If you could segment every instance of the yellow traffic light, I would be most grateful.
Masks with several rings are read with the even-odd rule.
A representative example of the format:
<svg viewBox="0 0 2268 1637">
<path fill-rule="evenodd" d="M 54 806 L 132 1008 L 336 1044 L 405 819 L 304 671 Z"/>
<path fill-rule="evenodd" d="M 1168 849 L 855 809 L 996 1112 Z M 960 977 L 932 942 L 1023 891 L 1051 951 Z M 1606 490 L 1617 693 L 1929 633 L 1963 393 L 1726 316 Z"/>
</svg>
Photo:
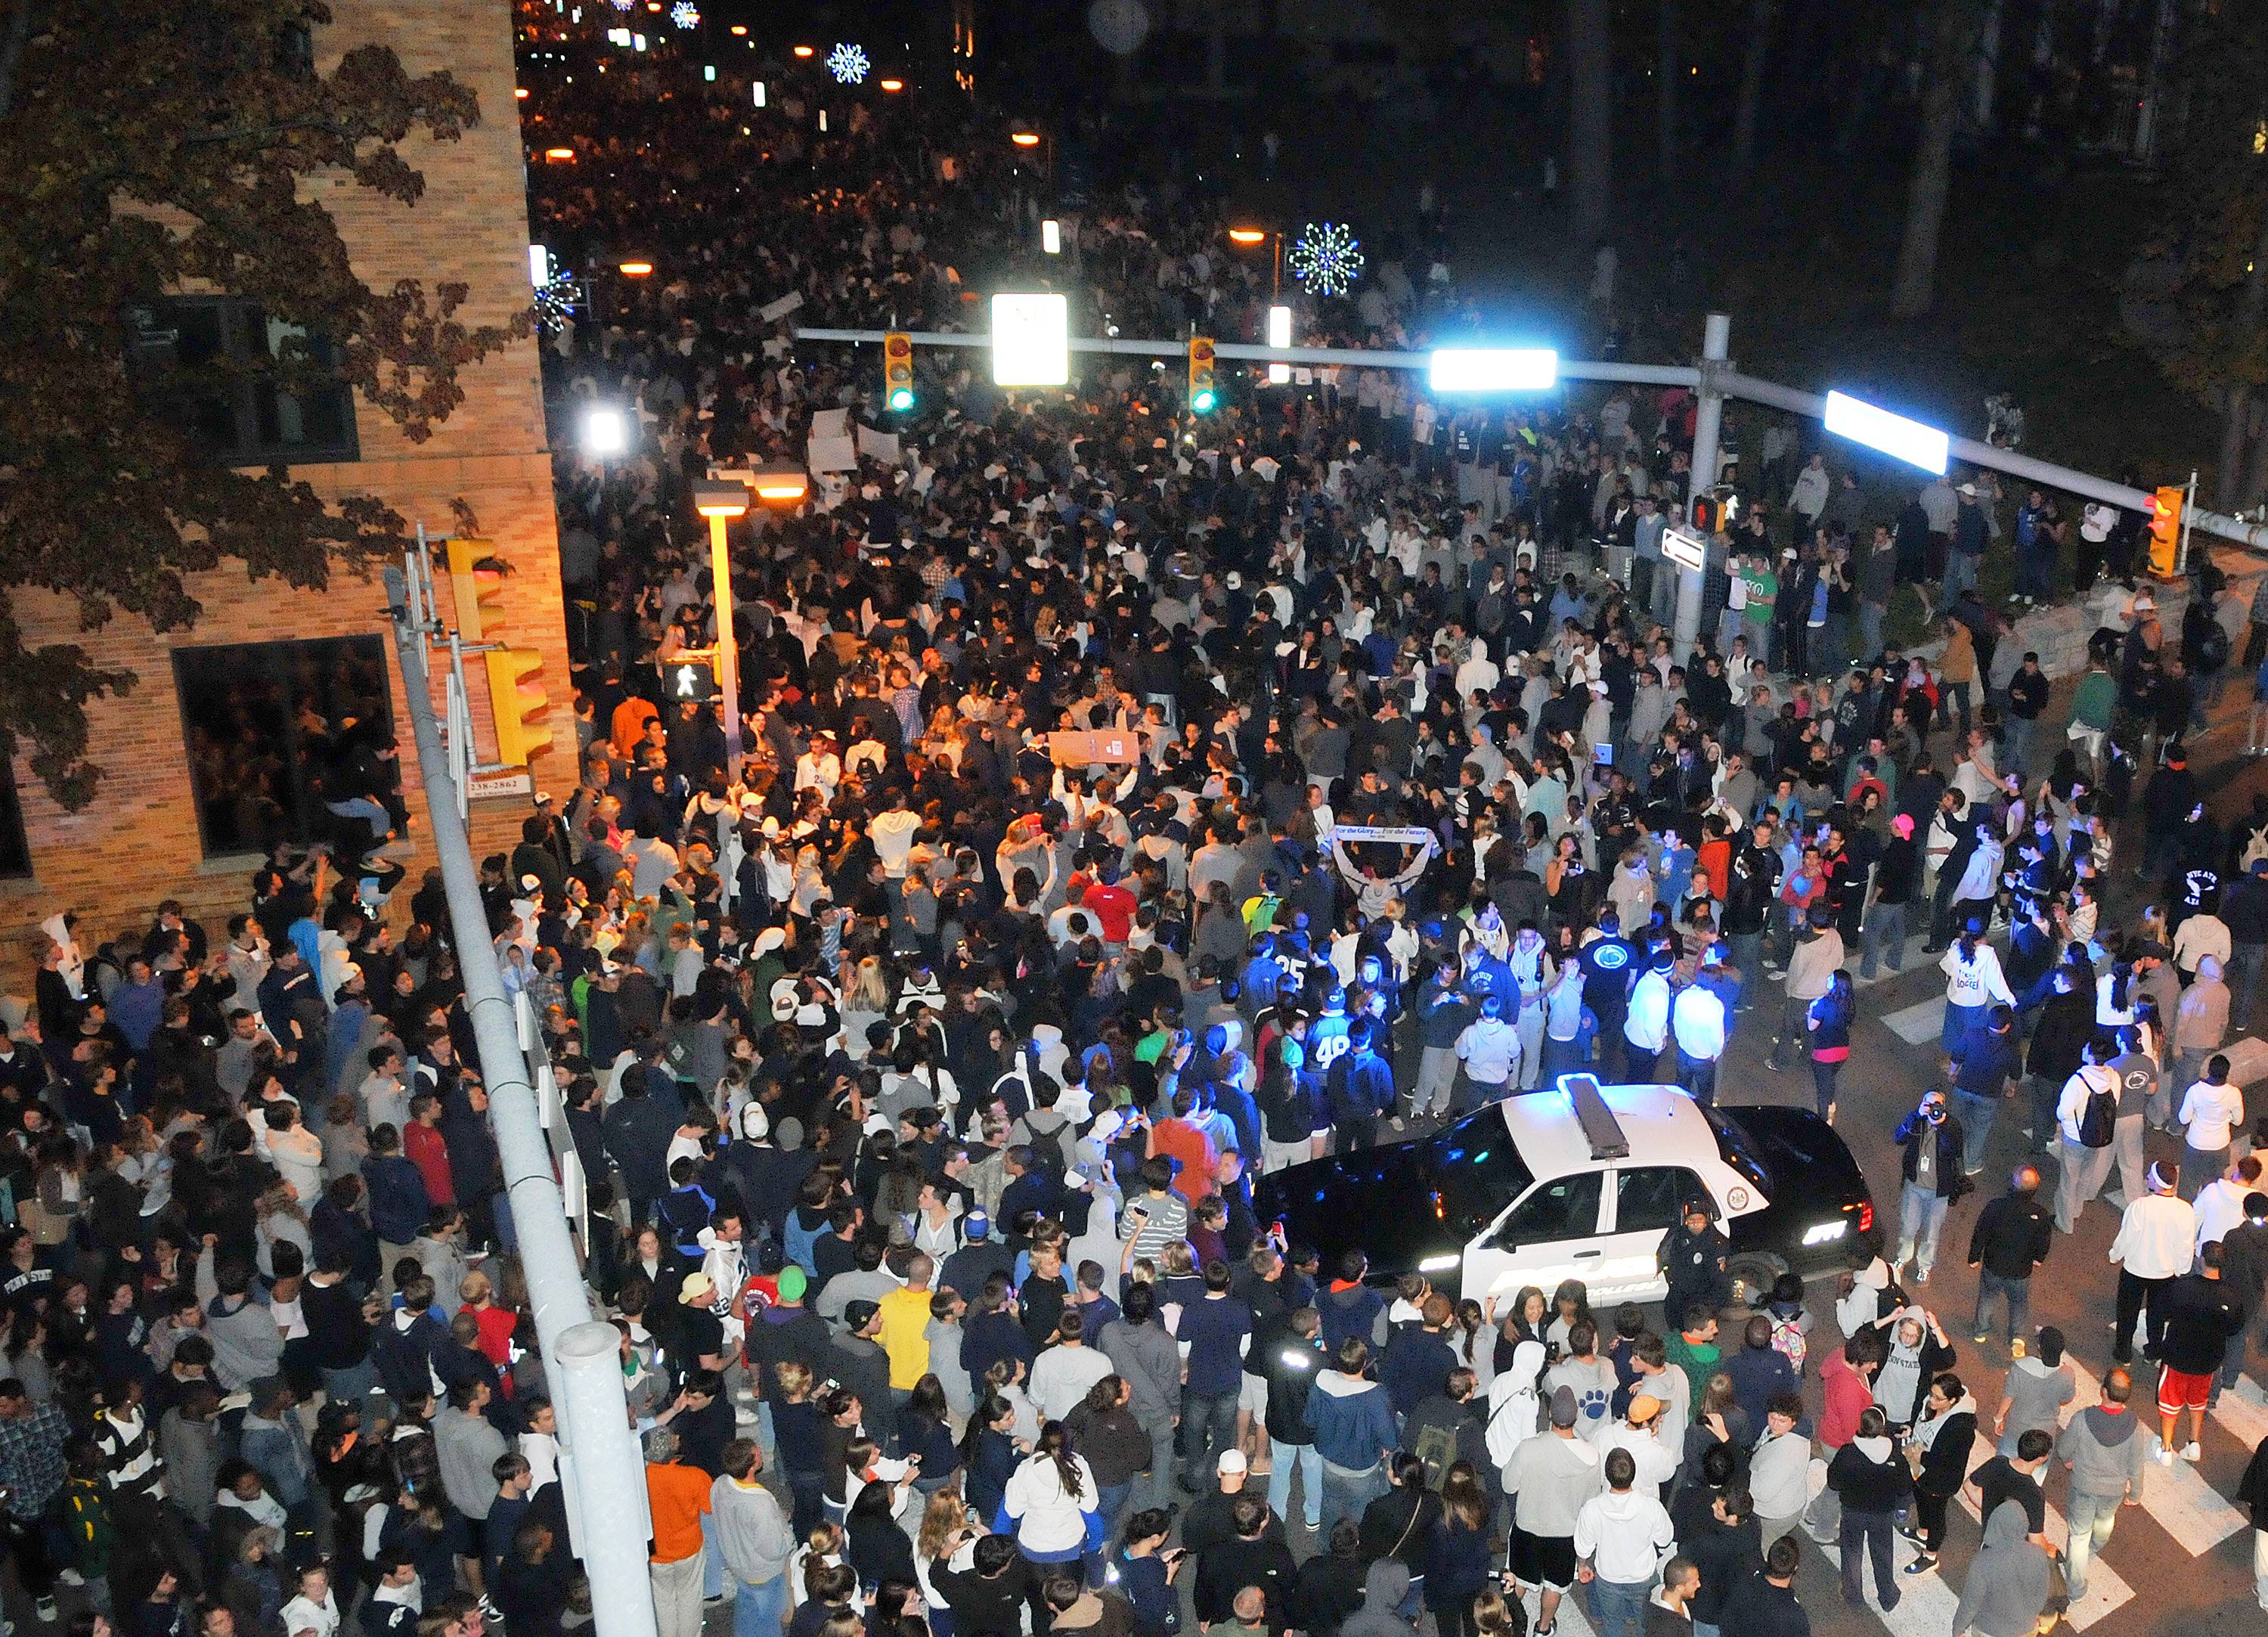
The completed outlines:
<svg viewBox="0 0 2268 1637">
<path fill-rule="evenodd" d="M 887 332 L 884 338 L 885 375 L 885 405 L 890 411 L 911 411 L 916 402 L 913 380 L 913 348 L 910 335 L 903 332 Z"/>
<path fill-rule="evenodd" d="M 447 568 L 453 587 L 458 627 L 467 641 L 478 641 L 501 629 L 502 571 L 495 558 L 492 542 L 482 539 L 452 538 L 446 542 Z"/>
<path fill-rule="evenodd" d="M 2149 526 L 2150 545 L 2150 571 L 2158 577 L 2171 579 L 2177 571 L 2182 518 L 2186 494 L 2185 485 L 2160 486 L 2154 493 Z"/>
<path fill-rule="evenodd" d="M 550 703 L 540 682 L 528 680 L 542 665 L 542 655 L 537 651 L 522 647 L 491 650 L 482 656 L 486 663 L 499 763 L 512 765 L 527 765 L 535 754 L 549 748 L 552 735 L 544 719 Z"/>
<path fill-rule="evenodd" d="M 1215 380 L 1215 343 L 1211 337 L 1191 336 L 1188 345 L 1188 401 L 1192 414 L 1209 415 L 1217 407 L 1218 400 Z"/>
</svg>

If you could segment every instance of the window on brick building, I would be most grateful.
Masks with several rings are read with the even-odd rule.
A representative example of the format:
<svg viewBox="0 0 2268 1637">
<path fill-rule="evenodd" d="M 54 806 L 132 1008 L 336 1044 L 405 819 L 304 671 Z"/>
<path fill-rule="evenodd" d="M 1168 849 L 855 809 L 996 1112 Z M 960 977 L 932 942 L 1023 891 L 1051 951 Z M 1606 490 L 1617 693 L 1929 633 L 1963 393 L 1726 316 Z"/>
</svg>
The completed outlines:
<svg viewBox="0 0 2268 1637">
<path fill-rule="evenodd" d="M 337 463 L 360 459 L 351 390 L 342 384 L 313 385 L 295 393 L 262 376 L 260 367 L 277 360 L 305 332 L 267 315 L 257 303 L 242 298 L 166 298 L 133 311 L 134 372 L 158 412 L 231 465 Z M 307 355 L 320 372 L 334 368 L 335 355 L 328 340 L 306 337 Z M 216 379 L 220 365 L 254 366 L 241 380 Z"/>
<path fill-rule="evenodd" d="M 314 640 L 176 648 L 173 656 L 203 853 L 208 858 L 264 852 L 279 842 L 330 839 L 340 824 L 326 803 L 367 795 L 391 807 L 398 800 L 385 642 L 376 634 Z"/>
<path fill-rule="evenodd" d="M 33 874 L 30 852 L 13 769 L 8 759 L 0 756 L 0 879 L 27 877 Z"/>
</svg>

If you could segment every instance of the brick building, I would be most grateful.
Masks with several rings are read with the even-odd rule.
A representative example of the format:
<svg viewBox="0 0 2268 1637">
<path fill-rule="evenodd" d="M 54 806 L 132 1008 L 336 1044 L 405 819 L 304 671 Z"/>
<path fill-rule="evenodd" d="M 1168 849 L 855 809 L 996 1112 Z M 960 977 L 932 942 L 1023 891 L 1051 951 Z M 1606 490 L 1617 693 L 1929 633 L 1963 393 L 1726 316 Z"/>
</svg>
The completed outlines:
<svg viewBox="0 0 2268 1637">
<path fill-rule="evenodd" d="M 288 748 L 296 722 L 311 711 L 335 726 L 350 713 L 396 739 L 416 855 L 405 859 L 411 884 L 430 865 L 422 790 L 379 584 L 342 572 L 324 593 L 302 592 L 224 567 L 191 581 L 206 613 L 193 630 L 161 635 L 122 615 L 96 638 L 105 660 L 126 664 L 139 678 L 131 693 L 91 705 L 91 749 L 107 775 L 92 805 L 75 815 L 60 809 L 18 757 L 12 800 L 1 804 L 0 988 L 26 996 L 41 944 L 36 924 L 62 909 L 78 912 L 83 947 L 148 924 L 159 900 L 177 896 L 217 942 L 228 916 L 247 906 L 247 880 L 266 837 L 280 829 L 306 834 L 328 817 L 278 758 L 245 755 L 247 744 Z M 552 483 L 534 341 L 526 341 L 460 373 L 465 402 L 420 446 L 367 404 L 247 402 L 239 418 L 249 465 L 278 453 L 323 496 L 372 495 L 436 535 L 453 530 L 452 499 L 466 501 L 509 568 L 500 603 L 507 640 L 541 652 L 553 746 L 534 763 L 537 785 L 574 784 L 574 748 Z M 460 317 L 469 325 L 503 321 L 529 299 L 526 197 L 508 0 L 333 0 L 334 24 L 315 32 L 314 58 L 327 70 L 349 47 L 371 41 L 393 47 L 411 75 L 446 68 L 478 94 L 482 122 L 453 144 L 409 138 L 402 153 L 426 178 L 423 199 L 407 209 L 336 176 L 315 183 L 365 282 L 464 280 L 473 293 Z M 259 333 L 261 316 L 225 300 L 171 302 L 145 326 L 155 344 L 225 344 Z M 16 594 L 26 644 L 79 640 L 73 608 L 39 592 Z M 524 794 L 475 802 L 472 815 L 476 852 L 508 849 L 530 808 Z M 468 666 L 483 760 L 489 756 L 485 676 Z M 447 576 L 437 575 L 445 616 L 450 608 Z"/>
</svg>

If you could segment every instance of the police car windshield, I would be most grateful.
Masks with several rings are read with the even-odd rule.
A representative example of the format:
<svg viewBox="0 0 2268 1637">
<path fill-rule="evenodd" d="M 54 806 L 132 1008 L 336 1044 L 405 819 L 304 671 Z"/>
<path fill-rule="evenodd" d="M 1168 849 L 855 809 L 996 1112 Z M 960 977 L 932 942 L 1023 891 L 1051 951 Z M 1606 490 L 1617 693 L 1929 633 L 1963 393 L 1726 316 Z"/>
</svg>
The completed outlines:
<svg viewBox="0 0 2268 1637">
<path fill-rule="evenodd" d="M 1513 1142 L 1501 1108 L 1490 1107 L 1469 1115 L 1427 1139 L 1429 1169 L 1440 1197 L 1443 1219 L 1469 1234 L 1530 1188 L 1535 1179 Z"/>
</svg>

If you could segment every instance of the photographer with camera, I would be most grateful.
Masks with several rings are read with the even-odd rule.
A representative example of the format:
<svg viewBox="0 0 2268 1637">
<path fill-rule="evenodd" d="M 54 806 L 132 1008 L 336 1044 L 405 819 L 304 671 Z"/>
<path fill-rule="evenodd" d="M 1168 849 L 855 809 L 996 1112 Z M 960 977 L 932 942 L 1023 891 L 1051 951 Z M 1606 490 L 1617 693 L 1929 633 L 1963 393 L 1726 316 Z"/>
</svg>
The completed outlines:
<svg viewBox="0 0 2268 1637">
<path fill-rule="evenodd" d="M 1951 1204 L 1970 1188 L 1962 1166 L 1962 1126 L 1949 1111 L 1944 1092 L 1933 1088 L 1896 1129 L 1892 1140 L 1903 1147 L 1899 1248 L 1896 1265 L 1901 1272 L 1910 1260 L 1916 1265 L 1919 1283 L 1927 1284 L 1935 1262 L 1943 1221 Z"/>
</svg>

